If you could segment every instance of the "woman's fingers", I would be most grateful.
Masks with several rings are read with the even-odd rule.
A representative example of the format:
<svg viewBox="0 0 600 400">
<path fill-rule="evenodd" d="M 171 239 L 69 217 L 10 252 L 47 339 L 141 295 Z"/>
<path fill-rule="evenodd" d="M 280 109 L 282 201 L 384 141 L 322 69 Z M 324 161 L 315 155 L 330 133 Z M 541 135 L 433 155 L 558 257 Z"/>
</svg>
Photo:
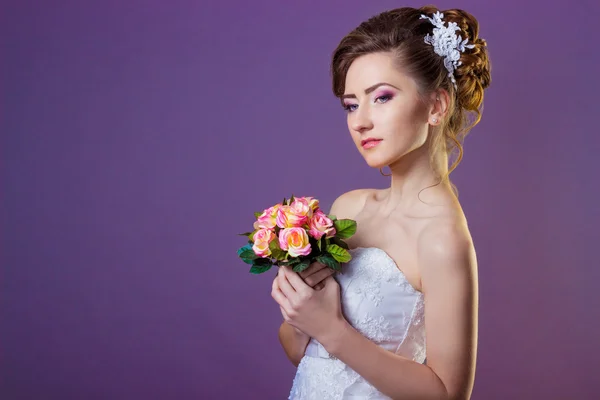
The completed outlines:
<svg viewBox="0 0 600 400">
<path fill-rule="evenodd" d="M 282 270 L 281 272 L 285 274 L 289 283 L 293 288 L 297 292 L 302 292 L 310 288 L 304 281 L 299 274 L 293 271 L 290 267 L 286 266 L 281 266 Z"/>
<path fill-rule="evenodd" d="M 296 290 L 295 289 L 290 283 L 283 269 L 282 268 L 284 267 L 279 267 L 279 270 L 276 278 L 278 282 L 279 287 L 285 296 L 288 297 L 294 294 Z"/>
<path fill-rule="evenodd" d="M 315 288 L 316 289 L 315 285 L 319 283 L 325 279 L 329 276 L 334 275 L 335 271 L 329 268 L 323 268 L 311 275 L 306 278 L 305 281 L 308 285 Z"/>
<path fill-rule="evenodd" d="M 271 296 L 279 305 L 281 309 L 288 308 L 289 310 L 290 304 L 288 299 L 281 290 L 279 286 L 279 278 L 277 275 L 276 278 L 273 280 Z"/>
<path fill-rule="evenodd" d="M 322 269 L 326 267 L 327 266 L 323 264 L 318 262 L 313 262 L 308 268 L 298 274 L 302 277 L 302 278 L 306 280 L 306 278 Z"/>
<path fill-rule="evenodd" d="M 322 286 L 317 287 L 316 285 L 324 279 L 334 274 L 335 272 L 324 264 L 319 262 L 314 262 L 305 270 L 299 273 L 299 274 L 304 280 L 307 285 L 311 286 L 314 290 L 319 290 Z"/>
</svg>

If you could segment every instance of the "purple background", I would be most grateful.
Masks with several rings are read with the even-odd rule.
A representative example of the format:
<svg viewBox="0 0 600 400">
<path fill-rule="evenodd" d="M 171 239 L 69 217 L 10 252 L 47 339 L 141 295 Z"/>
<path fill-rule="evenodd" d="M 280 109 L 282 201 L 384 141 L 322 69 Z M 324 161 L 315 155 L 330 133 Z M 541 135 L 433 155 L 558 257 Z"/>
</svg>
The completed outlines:
<svg viewBox="0 0 600 400">
<path fill-rule="evenodd" d="M 349 139 L 342 108 L 331 93 L 328 71 L 331 53 L 341 38 L 362 20 L 385 9 L 423 3 L 386 1 L 217 1 L 51 1 L 3 1 L 0 24 L 1 56 L 1 260 L 1 399 L 281 399 L 287 396 L 295 370 L 276 340 L 281 313 L 269 294 L 273 273 L 252 276 L 234 252 L 245 243 L 236 233 L 247 231 L 255 212 L 293 194 L 317 196 L 326 210 L 338 194 L 359 187 L 384 187 L 389 180 L 366 165 Z M 600 59 L 597 43 L 598 1 L 508 1 L 491 3 L 472 0 L 436 3 L 441 8 L 464 7 L 480 20 L 481 34 L 489 43 L 493 82 L 486 94 L 483 120 L 466 139 L 464 160 L 453 174 L 478 252 L 480 288 L 479 352 L 474 399 L 593 399 L 600 393 L 598 343 L 600 320 L 597 290 L 599 205 L 598 164 L 598 103 Z"/>
</svg>

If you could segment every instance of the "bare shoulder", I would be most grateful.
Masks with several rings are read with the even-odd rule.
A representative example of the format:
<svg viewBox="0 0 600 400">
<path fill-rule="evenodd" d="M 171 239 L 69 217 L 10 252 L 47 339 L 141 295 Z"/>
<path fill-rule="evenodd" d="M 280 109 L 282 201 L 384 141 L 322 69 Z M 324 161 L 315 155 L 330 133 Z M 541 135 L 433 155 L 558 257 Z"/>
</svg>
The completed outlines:
<svg viewBox="0 0 600 400">
<path fill-rule="evenodd" d="M 349 218 L 350 219 L 354 218 L 364 206 L 366 199 L 370 194 L 374 193 L 375 189 L 356 189 L 344 193 L 336 198 L 331 207 L 329 214 L 334 215 L 339 219 Z"/>
<path fill-rule="evenodd" d="M 431 221 L 420 233 L 417 242 L 417 252 L 420 262 L 421 269 L 426 269 L 421 271 L 422 275 L 436 274 L 435 269 L 444 268 L 459 268 L 468 270 L 476 267 L 474 244 L 465 219 L 457 216 L 453 216 Z M 463 271 L 461 273 L 468 273 L 473 271 Z"/>
<path fill-rule="evenodd" d="M 428 252 L 432 252 L 447 256 L 449 252 L 459 252 L 470 248 L 474 245 L 465 219 L 458 216 L 447 216 L 439 219 L 434 219 L 423 228 L 418 237 L 418 251 Z"/>
</svg>

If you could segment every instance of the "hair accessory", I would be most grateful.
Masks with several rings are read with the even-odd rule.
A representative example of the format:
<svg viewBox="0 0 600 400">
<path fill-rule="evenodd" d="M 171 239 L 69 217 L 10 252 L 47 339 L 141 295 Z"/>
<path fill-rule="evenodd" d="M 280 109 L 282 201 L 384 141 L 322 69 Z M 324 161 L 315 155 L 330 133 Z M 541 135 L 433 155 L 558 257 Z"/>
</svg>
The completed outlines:
<svg viewBox="0 0 600 400">
<path fill-rule="evenodd" d="M 464 52 L 466 48 L 472 48 L 476 45 L 467 45 L 468 38 L 463 39 L 454 31 L 461 31 L 460 27 L 458 27 L 456 22 L 448 22 L 448 26 L 444 26 L 443 13 L 437 11 L 432 18 L 422 14 L 419 19 L 428 19 L 435 27 L 433 30 L 433 35 L 427 34 L 424 38 L 425 42 L 432 45 L 436 54 L 444 57 L 444 65 L 448 71 L 448 75 L 456 88 L 456 82 L 453 74 L 456 68 L 461 65 L 460 56 L 460 52 Z"/>
</svg>

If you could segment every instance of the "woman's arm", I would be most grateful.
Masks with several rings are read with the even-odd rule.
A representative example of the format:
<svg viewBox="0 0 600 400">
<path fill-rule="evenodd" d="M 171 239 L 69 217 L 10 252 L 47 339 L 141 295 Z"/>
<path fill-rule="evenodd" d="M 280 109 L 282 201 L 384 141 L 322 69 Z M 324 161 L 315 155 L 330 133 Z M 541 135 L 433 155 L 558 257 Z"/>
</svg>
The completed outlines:
<svg viewBox="0 0 600 400">
<path fill-rule="evenodd" d="M 307 346 L 311 338 L 310 337 L 284 321 L 279 328 L 279 339 L 288 359 L 292 362 L 294 366 L 298 366 L 303 356 Z"/>
<path fill-rule="evenodd" d="M 394 399 L 455 399 L 465 400 L 470 398 L 474 382 L 477 341 L 477 311 L 478 307 L 476 257 L 470 237 L 464 225 L 454 225 L 427 229 L 419 239 L 418 250 L 422 286 L 425 297 L 425 315 L 427 358 L 427 365 L 421 364 L 383 349 L 359 333 L 344 320 L 338 329 L 331 330 L 327 337 L 317 338 L 328 351 L 362 376 L 380 391 Z"/>
</svg>

